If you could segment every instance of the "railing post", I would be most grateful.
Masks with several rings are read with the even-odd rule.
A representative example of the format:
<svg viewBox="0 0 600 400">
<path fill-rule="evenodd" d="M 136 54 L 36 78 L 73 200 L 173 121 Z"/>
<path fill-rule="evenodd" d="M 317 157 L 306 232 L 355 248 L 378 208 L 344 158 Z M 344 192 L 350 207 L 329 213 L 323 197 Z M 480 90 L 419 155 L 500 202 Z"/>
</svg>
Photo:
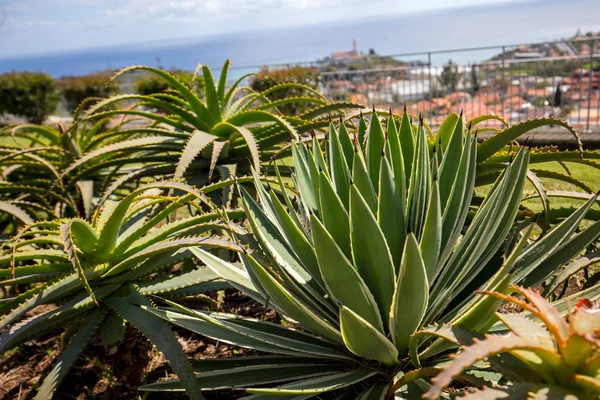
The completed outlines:
<svg viewBox="0 0 600 400">
<path fill-rule="evenodd" d="M 433 119 L 433 111 L 432 107 L 433 91 L 432 70 L 431 52 L 428 52 L 428 62 L 429 82 L 429 116 L 430 120 Z"/>
<path fill-rule="evenodd" d="M 587 100 L 588 98 L 587 116 L 586 127 L 586 131 L 589 132 L 590 128 L 590 122 L 591 102 L 592 98 L 593 68 L 594 43 L 593 39 L 590 44 L 590 53 L 589 76 L 589 82 Z"/>
<path fill-rule="evenodd" d="M 502 79 L 501 83 L 502 97 L 502 112 L 504 115 L 505 107 L 506 85 L 505 78 L 505 56 L 506 50 L 505 52 L 505 48 L 503 45 L 502 50 L 501 64 L 502 72 Z"/>
</svg>

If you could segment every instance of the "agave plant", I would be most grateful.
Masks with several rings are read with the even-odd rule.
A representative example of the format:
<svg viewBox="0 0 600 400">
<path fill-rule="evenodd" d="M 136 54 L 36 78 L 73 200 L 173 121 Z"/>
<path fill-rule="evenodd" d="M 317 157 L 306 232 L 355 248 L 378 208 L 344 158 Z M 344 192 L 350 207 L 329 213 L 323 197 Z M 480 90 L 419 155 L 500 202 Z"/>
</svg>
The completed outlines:
<svg viewBox="0 0 600 400">
<path fill-rule="evenodd" d="M 0 304 L 0 328 L 5 330 L 0 336 L 0 353 L 50 331 L 65 328 L 67 332 L 76 332 L 39 389 L 36 399 L 48 399 L 64 377 L 79 353 L 98 328 L 104 341 L 113 344 L 124 334 L 123 322 L 127 321 L 147 336 L 166 357 L 192 397 L 198 399 L 199 386 L 178 342 L 165 322 L 140 310 L 139 305 L 152 306 L 147 295 L 184 296 L 223 287 L 224 283 L 209 269 L 201 268 L 178 274 L 170 273 L 172 266 L 190 258 L 191 254 L 187 249 L 193 246 L 239 250 L 239 246 L 210 233 L 222 231 L 223 213 L 210 211 L 212 206 L 205 195 L 183 184 L 165 182 L 147 185 L 133 191 L 119 202 L 105 202 L 102 208 L 97 210 L 90 222 L 80 219 L 60 219 L 35 223 L 24 228 L 6 245 L 0 259 L 0 285 L 24 287 L 28 289 L 11 297 L 4 298 Z M 169 216 L 186 205 L 198 210 L 195 216 L 167 221 Z M 59 306 L 31 317 L 26 317 L 26 313 L 43 304 L 55 304 Z M 180 197 L 166 197 L 160 193 L 165 190 L 176 190 Z M 240 211 L 231 210 L 225 214 L 230 218 L 239 218 L 244 214 Z"/>
<path fill-rule="evenodd" d="M 497 364 L 498 355 L 507 355 L 517 360 L 518 364 L 504 363 L 499 371 L 512 383 L 474 391 L 462 398 L 475 399 L 527 399 L 535 397 L 537 399 L 568 398 L 573 399 L 592 399 L 600 397 L 600 306 L 584 298 L 579 300 L 566 321 L 548 301 L 532 290 L 519 287 L 513 288 L 523 299 L 496 292 L 484 292 L 482 293 L 508 302 L 526 310 L 529 315 L 515 314 L 496 314 L 510 332 L 503 335 L 490 335 L 463 348 L 461 352 L 432 380 L 434 384 L 424 396 L 429 399 L 436 399 L 453 378 L 480 360 L 497 358 L 492 366 Z"/>
<path fill-rule="evenodd" d="M 281 355 L 238 359 L 196 364 L 199 384 L 205 389 L 243 387 L 257 399 L 278 396 L 294 398 L 415 398 L 428 390 L 429 385 L 425 380 L 455 344 L 446 341 L 410 339 L 424 327 L 434 328 L 448 324 L 482 333 L 494 324 L 499 299 L 481 299 L 472 294 L 474 288 L 504 292 L 512 282 L 532 287 L 541 283 L 600 235 L 600 223 L 574 234 L 595 196 L 567 219 L 546 233 L 544 237 L 532 243 L 528 240 L 534 225 L 532 219 L 512 230 L 528 169 L 529 151 L 523 147 L 506 166 L 478 208 L 471 208 L 478 154 L 475 134 L 458 129 L 440 132 L 430 150 L 422 121 L 415 131 L 405 113 L 398 128 L 393 117 L 388 118 L 387 136 L 375 114 L 364 139 L 350 136 L 344 124 L 330 127 L 324 150 L 315 136 L 310 150 L 306 143 L 292 143 L 295 191 L 255 181 L 258 202 L 246 192 L 242 202 L 258 245 L 241 255 L 243 266 L 234 265 L 199 249 L 191 250 L 211 269 L 252 298 L 279 312 L 287 322 L 285 326 L 228 314 L 191 310 L 169 301 L 169 308 L 142 307 L 154 315 L 206 336 L 237 345 Z M 182 390 L 178 380 L 144 386 L 141 390 Z M 524 226 L 529 233 L 520 234 Z"/>
<path fill-rule="evenodd" d="M 193 178 L 194 185 L 201 185 L 209 181 L 215 169 L 219 165 L 221 175 L 232 176 L 236 171 L 243 174 L 251 166 L 259 170 L 261 161 L 267 160 L 277 150 L 291 138 L 298 139 L 301 133 L 309 130 L 316 117 L 349 106 L 345 104 L 335 105 L 329 104 L 317 91 L 301 84 L 289 83 L 278 85 L 261 93 L 257 93 L 249 87 L 240 85 L 249 75 L 242 76 L 227 89 L 227 75 L 230 63 L 228 59 L 223 66 L 218 82 L 214 80 L 210 69 L 206 66 L 200 66 L 204 83 L 202 97 L 176 78 L 163 70 L 144 66 L 134 66 L 121 70 L 113 79 L 133 70 L 146 70 L 165 80 L 174 90 L 169 92 L 146 95 L 131 94 L 115 96 L 99 102 L 85 111 L 83 119 L 111 117 L 117 115 L 129 116 L 147 121 L 148 125 L 142 128 L 136 127 L 131 132 L 142 139 L 125 141 L 114 145 L 114 151 L 129 148 L 136 148 L 140 151 L 135 158 L 136 162 L 157 161 L 157 154 L 147 151 L 160 146 L 165 146 L 163 164 L 169 176 L 177 180 L 183 177 L 190 168 L 188 178 Z M 292 103 L 304 103 L 314 105 L 314 109 L 302 117 L 291 118 L 280 114 L 277 107 Z M 291 97 L 273 101 L 268 98 L 269 93 L 290 88 L 301 89 L 307 95 L 300 97 Z M 127 108 L 111 110 L 106 108 L 124 102 L 136 102 Z M 175 145 L 179 154 L 178 160 L 174 163 L 170 152 Z M 106 156 L 106 152 L 100 151 L 96 154 L 88 154 L 85 161 L 98 156 Z M 163 111 L 161 114 L 144 111 L 145 107 L 152 107 Z"/>
<path fill-rule="evenodd" d="M 596 192 L 589 185 L 571 174 L 570 165 L 580 165 L 600 169 L 600 152 L 593 150 L 584 150 L 580 135 L 565 121 L 553 118 L 538 118 L 517 123 L 513 125 L 496 115 L 483 115 L 468 121 L 464 119 L 461 112 L 448 114 L 435 136 L 427 124 L 423 125 L 427 134 L 430 149 L 434 144 L 435 139 L 447 142 L 455 129 L 477 130 L 481 133 L 489 134 L 487 139 L 480 139 L 477 148 L 477 162 L 475 187 L 479 188 L 492 184 L 498 177 L 519 147 L 516 140 L 523 137 L 528 138 L 536 133 L 536 129 L 551 126 L 563 128 L 565 133 L 573 136 L 577 145 L 577 150 L 559 151 L 558 148 L 550 146 L 538 148 L 530 146 L 529 169 L 527 173 L 527 179 L 535 190 L 534 194 L 524 197 L 523 200 L 538 199 L 544 212 L 539 219 L 540 226 L 545 229 L 551 223 L 555 223 L 567 217 L 576 210 L 576 207 L 558 208 L 552 205 L 552 198 L 565 198 L 578 200 L 588 200 Z M 357 135 L 359 141 L 363 141 L 369 128 L 367 120 L 362 117 L 370 113 L 389 114 L 382 110 L 361 109 L 344 115 L 343 120 L 357 127 L 350 132 Z M 548 181 L 558 182 L 573 190 L 547 190 Z M 498 122 L 502 128 L 479 127 L 484 123 L 491 120 Z M 585 217 L 594 220 L 600 219 L 600 214 L 595 210 L 590 210 Z M 522 203 L 521 213 L 530 216 L 535 213 Z M 548 169 L 548 163 L 557 163 L 564 172 Z M 410 168 L 411 161 L 410 155 L 405 159 L 406 169 Z M 474 204 L 480 203 L 482 198 L 476 195 L 473 200 Z M 407 141 L 408 146 L 413 145 Z"/>
</svg>

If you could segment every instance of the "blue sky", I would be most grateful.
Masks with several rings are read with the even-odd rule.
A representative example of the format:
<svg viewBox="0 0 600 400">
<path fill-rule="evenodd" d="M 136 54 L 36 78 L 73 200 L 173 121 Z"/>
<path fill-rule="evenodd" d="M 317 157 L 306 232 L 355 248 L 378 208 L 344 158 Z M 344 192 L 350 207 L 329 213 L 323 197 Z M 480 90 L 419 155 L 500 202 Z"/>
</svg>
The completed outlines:
<svg viewBox="0 0 600 400">
<path fill-rule="evenodd" d="M 259 0 L 0 0 L 0 53 L 4 57 L 50 53 L 96 47 L 179 38 L 208 36 L 225 33 L 264 29 L 374 16 L 425 11 L 453 7 L 506 3 L 519 0 Z"/>
</svg>

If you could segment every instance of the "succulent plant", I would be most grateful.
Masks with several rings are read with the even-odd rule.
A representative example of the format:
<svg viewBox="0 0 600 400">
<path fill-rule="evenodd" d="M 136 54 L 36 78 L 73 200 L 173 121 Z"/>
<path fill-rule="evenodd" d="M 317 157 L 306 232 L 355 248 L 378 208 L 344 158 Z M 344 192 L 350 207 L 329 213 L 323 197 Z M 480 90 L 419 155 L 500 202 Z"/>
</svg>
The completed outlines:
<svg viewBox="0 0 600 400">
<path fill-rule="evenodd" d="M 498 317 L 510 332 L 504 334 L 490 334 L 481 340 L 473 339 L 473 343 L 464 347 L 440 373 L 432 379 L 433 385 L 425 395 L 427 399 L 437 399 L 443 390 L 455 377 L 481 360 L 490 359 L 491 366 L 498 366 L 498 370 L 510 383 L 503 384 L 472 391 L 463 398 L 476 399 L 552 399 L 556 398 L 573 399 L 592 399 L 600 397 L 600 304 L 581 297 L 573 306 L 566 320 L 549 302 L 533 290 L 520 287 L 513 288 L 522 298 L 495 292 L 482 292 L 482 294 L 506 301 L 525 310 L 528 315 L 497 313 Z M 499 356 L 509 356 L 508 359 L 516 359 L 517 363 L 499 362 Z"/>
<path fill-rule="evenodd" d="M 148 337 L 165 356 L 194 399 L 199 390 L 192 371 L 178 342 L 165 322 L 139 309 L 140 305 L 153 306 L 147 296 L 154 294 L 169 297 L 185 296 L 228 286 L 207 268 L 193 268 L 188 272 L 175 274 L 171 272 L 173 266 L 191 258 L 190 247 L 213 248 L 239 250 L 239 246 L 211 233 L 223 231 L 223 214 L 235 219 L 244 215 L 242 211 L 215 212 L 205 195 L 184 184 L 164 182 L 146 185 L 133 191 L 119 202 L 105 202 L 90 221 L 64 218 L 34 223 L 25 227 L 4 246 L 0 255 L 0 285 L 26 289 L 4 298 L 0 304 L 0 329 L 5 329 L 0 336 L 0 353 L 26 341 L 38 338 L 49 331 L 64 329 L 76 332 L 39 389 L 36 399 L 48 399 L 64 377 L 79 353 L 98 329 L 103 340 L 110 345 L 118 342 L 124 333 L 123 324 L 126 320 Z M 194 216 L 169 221 L 167 217 L 186 205 L 198 210 Z M 57 307 L 29 317 L 25 314 L 42 304 L 56 304 Z M 175 197 L 168 197 L 161 193 L 165 190 L 175 190 L 182 195 Z"/>
<path fill-rule="evenodd" d="M 204 389 L 243 387 L 256 399 L 283 396 L 298 398 L 347 396 L 351 398 L 414 398 L 429 390 L 427 379 L 456 344 L 446 341 L 413 339 L 415 332 L 451 324 L 459 329 L 485 333 L 494 323 L 499 299 L 474 297 L 475 288 L 504 292 L 512 282 L 535 286 L 561 267 L 567 257 L 574 258 L 600 234 L 598 222 L 575 236 L 574 232 L 595 200 L 595 195 L 574 214 L 534 242 L 529 239 L 535 224 L 531 218 L 513 229 L 527 173 L 530 151 L 522 147 L 504 168 L 483 201 L 477 206 L 472 205 L 478 154 L 474 132 L 457 129 L 439 132 L 433 146 L 429 146 L 423 121 L 414 129 L 405 113 L 398 128 L 394 117 L 388 118 L 387 135 L 375 114 L 368 129 L 351 136 L 343 123 L 337 129 L 332 122 L 325 142 L 313 137 L 309 143 L 292 143 L 294 189 L 290 190 L 283 185 L 262 185 L 257 176 L 255 185 L 258 202 L 246 191 L 242 198 L 251 231 L 258 242 L 242 255 L 242 266 L 231 264 L 200 249 L 191 250 L 211 269 L 252 298 L 281 313 L 290 327 L 227 314 L 192 310 L 169 301 L 169 308 L 143 307 L 152 314 L 203 335 L 237 345 L 282 355 L 238 360 L 236 372 L 227 370 L 236 360 L 223 361 L 222 368 L 209 369 L 201 363 L 197 365 L 198 380 Z M 177 380 L 144 386 L 141 390 L 182 390 Z M 294 370 L 280 367 L 283 363 L 294 363 Z M 246 373 L 253 373 L 254 381 L 245 379 Z"/>
<path fill-rule="evenodd" d="M 298 83 L 280 84 L 259 93 L 246 86 L 240 86 L 250 74 L 242 76 L 226 89 L 229 60 L 223 66 L 218 82 L 214 81 L 211 71 L 207 66 L 200 66 L 204 84 L 202 97 L 175 77 L 160 69 L 144 66 L 134 66 L 121 70 L 113 79 L 130 71 L 145 70 L 165 80 L 174 90 L 167 92 L 148 95 L 131 94 L 114 96 L 99 102 L 85 111 L 82 120 L 123 115 L 147 121 L 145 126 L 135 126 L 130 133 L 147 138 L 136 144 L 140 151 L 140 160 L 145 160 L 146 153 L 151 147 L 164 145 L 164 159 L 161 165 L 167 170 L 163 173 L 176 180 L 182 179 L 187 172 L 188 182 L 199 186 L 208 182 L 216 168 L 222 176 L 229 177 L 237 173 L 244 174 L 251 167 L 259 170 L 261 161 L 267 160 L 291 138 L 297 140 L 302 133 L 308 131 L 323 114 L 335 112 L 354 105 L 344 104 L 331 104 L 315 90 Z M 290 117 L 281 114 L 278 107 L 296 103 L 307 104 L 313 107 L 302 116 Z M 298 97 L 288 97 L 278 100 L 269 100 L 269 94 L 288 89 L 301 90 L 305 95 Z M 179 157 L 175 163 L 170 156 L 173 145 L 178 148 Z M 126 108 L 107 109 L 123 102 L 135 103 Z M 133 142 L 127 141 L 115 145 L 115 149 L 133 146 Z M 144 108 L 153 107 L 158 112 L 148 112 Z"/>
</svg>

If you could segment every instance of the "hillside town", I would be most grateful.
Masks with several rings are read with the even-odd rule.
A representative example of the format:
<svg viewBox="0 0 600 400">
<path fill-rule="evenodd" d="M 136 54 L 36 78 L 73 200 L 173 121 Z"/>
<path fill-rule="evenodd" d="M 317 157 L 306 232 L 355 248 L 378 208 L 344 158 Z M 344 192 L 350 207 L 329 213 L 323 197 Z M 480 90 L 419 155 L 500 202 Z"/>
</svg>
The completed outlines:
<svg viewBox="0 0 600 400">
<path fill-rule="evenodd" d="M 403 62 L 400 58 L 380 57 L 372 51 L 368 54 L 358 53 L 355 40 L 352 50 L 335 52 L 321 62 L 322 77 L 321 90 L 328 96 L 338 100 L 400 108 L 405 104 L 413 113 L 424 112 L 431 117 L 432 123 L 441 122 L 442 116 L 449 112 L 462 109 L 469 116 L 493 113 L 511 121 L 550 116 L 565 118 L 572 124 L 579 127 L 600 124 L 600 40 L 595 40 L 599 33 L 577 34 L 571 39 L 549 43 L 517 46 L 503 49 L 501 53 L 477 64 L 459 65 L 451 61 L 439 67 L 421 61 Z"/>
</svg>

